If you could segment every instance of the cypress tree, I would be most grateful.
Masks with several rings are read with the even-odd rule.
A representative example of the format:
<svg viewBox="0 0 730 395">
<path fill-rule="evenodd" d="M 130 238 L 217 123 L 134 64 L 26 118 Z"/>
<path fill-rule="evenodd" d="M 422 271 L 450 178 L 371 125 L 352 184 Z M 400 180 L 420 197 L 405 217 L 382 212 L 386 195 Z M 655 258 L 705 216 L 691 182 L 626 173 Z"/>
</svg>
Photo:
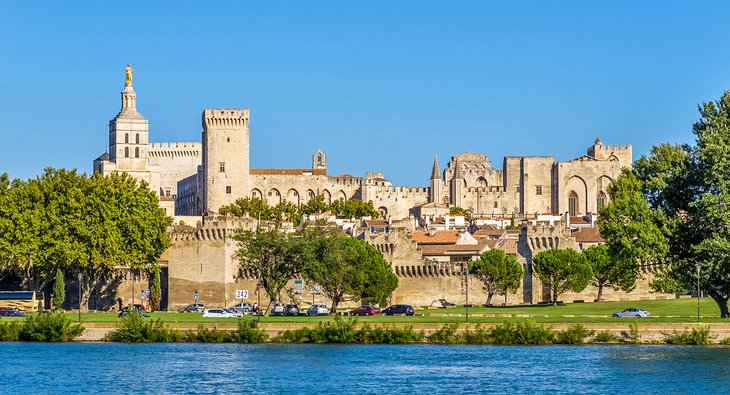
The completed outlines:
<svg viewBox="0 0 730 395">
<path fill-rule="evenodd" d="M 61 270 L 57 268 L 53 289 L 53 304 L 55 310 L 62 309 L 62 306 L 65 300 L 65 283 L 63 274 Z"/>
<path fill-rule="evenodd" d="M 150 300 L 151 310 L 155 311 L 159 310 L 159 306 L 161 297 L 161 288 L 160 269 L 156 268 L 153 273 L 153 279 L 152 284 L 150 288 Z"/>
</svg>

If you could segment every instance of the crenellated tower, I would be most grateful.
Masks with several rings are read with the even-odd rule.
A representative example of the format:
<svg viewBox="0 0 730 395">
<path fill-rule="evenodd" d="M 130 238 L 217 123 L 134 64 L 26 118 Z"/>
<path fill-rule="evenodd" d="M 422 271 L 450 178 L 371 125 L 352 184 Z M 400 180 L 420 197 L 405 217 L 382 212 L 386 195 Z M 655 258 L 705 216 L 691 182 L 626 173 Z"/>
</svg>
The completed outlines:
<svg viewBox="0 0 730 395">
<path fill-rule="evenodd" d="M 248 108 L 220 108 L 218 109 L 205 109 L 202 114 L 202 127 L 203 155 L 202 160 L 204 175 L 203 209 L 207 211 L 218 212 L 220 207 L 234 202 L 238 198 L 250 195 L 249 176 L 249 127 L 250 113 Z"/>
</svg>

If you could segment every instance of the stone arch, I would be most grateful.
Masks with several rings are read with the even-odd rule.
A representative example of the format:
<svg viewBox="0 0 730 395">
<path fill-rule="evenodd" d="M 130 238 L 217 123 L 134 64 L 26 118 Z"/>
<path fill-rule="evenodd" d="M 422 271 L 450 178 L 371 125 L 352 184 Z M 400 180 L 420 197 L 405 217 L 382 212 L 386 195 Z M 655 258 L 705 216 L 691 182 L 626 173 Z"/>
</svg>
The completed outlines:
<svg viewBox="0 0 730 395">
<path fill-rule="evenodd" d="M 383 206 L 379 206 L 377 210 L 382 218 L 386 218 L 388 214 L 388 210 L 387 207 Z"/>
<path fill-rule="evenodd" d="M 606 193 L 602 191 L 599 191 L 597 195 L 596 202 L 596 209 L 597 211 L 608 202 L 608 198 Z"/>
<path fill-rule="evenodd" d="M 601 175 L 603 176 L 598 177 L 596 181 L 596 211 L 603 205 L 607 204 L 609 200 L 607 191 L 610 184 L 613 180 L 612 178 L 606 175 Z"/>
<path fill-rule="evenodd" d="M 268 191 L 267 196 L 267 201 L 269 205 L 275 205 L 281 202 L 281 193 L 275 188 L 273 188 Z"/>
<path fill-rule="evenodd" d="M 124 150 L 124 157 L 127 158 L 129 157 L 129 147 L 125 147 Z"/>
<path fill-rule="evenodd" d="M 573 175 L 566 181 L 565 190 L 568 191 L 566 196 L 568 205 L 567 206 L 568 210 L 573 216 L 586 214 L 588 211 L 588 193 L 587 184 L 584 179 L 577 175 Z M 570 205 L 572 200 L 574 205 L 572 211 Z"/>
<path fill-rule="evenodd" d="M 306 201 L 308 201 L 315 198 L 316 195 L 313 190 L 309 189 L 308 189 L 306 193 Z"/>
<path fill-rule="evenodd" d="M 259 189 L 255 188 L 251 190 L 251 197 L 254 198 L 262 199 L 263 198 L 263 194 L 262 193 Z"/>
<path fill-rule="evenodd" d="M 337 194 L 337 198 L 342 200 L 345 201 L 347 200 L 347 196 L 344 191 L 340 190 Z"/>
<path fill-rule="evenodd" d="M 475 184 L 476 187 L 481 187 L 483 188 L 488 187 L 488 183 L 486 179 L 483 177 L 481 176 L 476 179 Z"/>
<path fill-rule="evenodd" d="M 287 200 L 292 203 L 296 205 L 300 205 L 300 197 L 298 191 L 292 188 L 287 193 Z"/>
<path fill-rule="evenodd" d="M 330 204 L 331 204 L 332 200 L 332 197 L 330 192 L 326 189 L 324 189 L 322 193 L 322 194 L 324 197 L 325 203 Z"/>
<path fill-rule="evenodd" d="M 138 133 L 136 134 L 135 135 L 135 144 L 140 144 L 140 137 Z"/>
</svg>

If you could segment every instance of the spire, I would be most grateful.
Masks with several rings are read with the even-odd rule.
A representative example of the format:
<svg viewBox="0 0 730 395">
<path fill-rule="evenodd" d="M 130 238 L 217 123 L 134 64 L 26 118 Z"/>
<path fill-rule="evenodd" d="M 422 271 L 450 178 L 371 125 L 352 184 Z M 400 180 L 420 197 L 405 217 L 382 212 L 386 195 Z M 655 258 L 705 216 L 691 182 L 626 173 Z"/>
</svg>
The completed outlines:
<svg viewBox="0 0 730 395">
<path fill-rule="evenodd" d="M 455 161 L 454 164 L 455 167 L 453 179 L 463 179 L 462 170 L 458 163 L 458 161 Z"/>
<path fill-rule="evenodd" d="M 602 145 L 602 141 L 600 137 L 598 137 L 595 141 L 595 145 Z"/>
<path fill-rule="evenodd" d="M 431 180 L 438 179 L 440 178 L 440 171 L 437 154 L 434 159 L 431 176 Z"/>
</svg>

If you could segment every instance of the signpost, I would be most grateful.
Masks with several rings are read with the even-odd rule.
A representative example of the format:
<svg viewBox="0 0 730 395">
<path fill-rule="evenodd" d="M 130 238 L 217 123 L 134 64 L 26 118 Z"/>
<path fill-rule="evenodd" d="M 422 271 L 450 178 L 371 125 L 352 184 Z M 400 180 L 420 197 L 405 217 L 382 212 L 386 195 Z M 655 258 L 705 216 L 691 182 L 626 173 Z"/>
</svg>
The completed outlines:
<svg viewBox="0 0 730 395">
<path fill-rule="evenodd" d="M 236 290 L 236 298 L 244 300 L 248 298 L 249 294 L 248 290 Z"/>
<path fill-rule="evenodd" d="M 303 280 L 299 279 L 294 281 L 294 290 L 296 294 L 301 295 L 303 294 L 304 283 Z"/>
<path fill-rule="evenodd" d="M 196 305 L 197 307 L 198 293 L 199 292 L 195 291 L 193 296 L 194 298 L 194 305 Z"/>
</svg>

